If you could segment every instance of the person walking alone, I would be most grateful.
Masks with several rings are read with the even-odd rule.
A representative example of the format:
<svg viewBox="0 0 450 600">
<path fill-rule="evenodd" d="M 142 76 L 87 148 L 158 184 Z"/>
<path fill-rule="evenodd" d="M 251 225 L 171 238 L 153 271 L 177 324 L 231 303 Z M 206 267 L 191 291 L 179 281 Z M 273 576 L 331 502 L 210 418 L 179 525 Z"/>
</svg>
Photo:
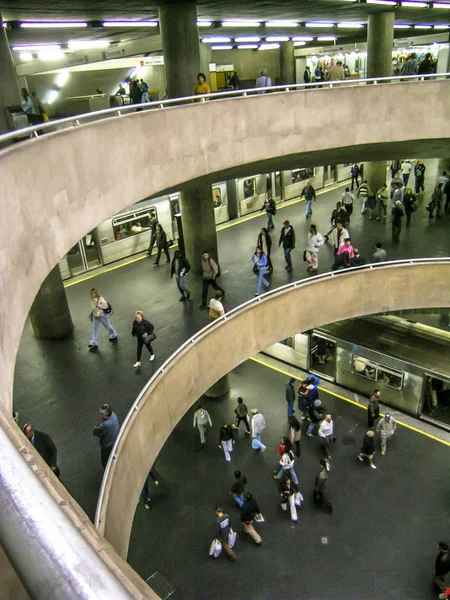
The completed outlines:
<svg viewBox="0 0 450 600">
<path fill-rule="evenodd" d="M 231 526 L 230 518 L 228 514 L 223 512 L 223 509 L 220 507 L 216 507 L 215 511 L 217 516 L 216 521 L 216 537 L 221 543 L 227 555 L 229 560 L 235 561 L 237 557 L 236 555 L 229 545 L 228 538 L 230 532 Z"/>
<path fill-rule="evenodd" d="M 387 185 L 383 184 L 381 188 L 377 191 L 376 195 L 377 207 L 377 212 L 378 216 L 375 218 L 379 219 L 383 215 L 383 222 L 386 222 L 387 212 L 387 204 L 388 198 Z"/>
<path fill-rule="evenodd" d="M 238 397 L 237 401 L 238 403 L 235 409 L 234 414 L 236 418 L 236 423 L 232 425 L 233 429 L 238 429 L 241 421 L 243 421 L 245 425 L 247 435 L 251 433 L 250 428 L 248 412 L 247 406 L 244 402 L 242 397 Z"/>
<path fill-rule="evenodd" d="M 155 474 L 154 470 L 150 470 L 150 471 L 146 479 L 143 487 L 141 493 L 140 497 L 144 506 L 146 510 L 150 510 L 151 506 L 151 501 L 149 487 L 151 478 L 157 487 L 159 484 Z"/>
<path fill-rule="evenodd" d="M 158 252 L 156 259 L 153 265 L 158 267 L 162 251 L 164 251 L 166 256 L 166 263 L 170 263 L 170 256 L 168 248 L 168 244 L 167 235 L 159 222 L 156 226 L 156 238 L 155 240 Z"/>
<path fill-rule="evenodd" d="M 395 419 L 391 417 L 390 413 L 386 413 L 384 418 L 380 419 L 377 425 L 376 430 L 380 433 L 381 449 L 381 454 L 384 455 L 386 454 L 387 446 L 387 440 L 395 433 L 396 427 L 396 423 Z"/>
<path fill-rule="evenodd" d="M 274 475 L 274 479 L 279 480 L 287 476 L 290 476 L 294 482 L 294 483 L 298 485 L 298 478 L 294 469 L 294 465 L 295 459 L 294 454 L 291 448 L 291 443 L 288 437 L 284 437 L 282 440 L 282 453 L 281 457 L 279 461 L 280 467 L 278 474 Z"/>
<path fill-rule="evenodd" d="M 271 283 L 264 277 L 268 264 L 268 260 L 261 247 L 258 246 L 252 258 L 253 267 L 253 271 L 257 278 L 256 283 L 255 296 L 259 296 L 260 291 L 262 285 L 265 285 L 265 292 Z"/>
<path fill-rule="evenodd" d="M 149 220 L 148 225 L 150 228 L 151 233 L 150 235 L 150 239 L 149 246 L 147 250 L 147 255 L 151 256 L 156 240 L 156 227 L 158 224 L 158 220 L 154 211 L 151 211 L 149 216 Z"/>
<path fill-rule="evenodd" d="M 402 225 L 402 220 L 404 213 L 402 206 L 402 202 L 399 200 L 397 200 L 392 210 L 392 234 L 393 242 L 398 242 L 400 236 Z"/>
<path fill-rule="evenodd" d="M 276 204 L 272 197 L 271 198 L 270 192 L 267 192 L 265 198 L 264 202 L 261 208 L 260 212 L 265 211 L 268 219 L 267 224 L 267 228 L 270 232 L 274 227 L 273 221 L 273 217 L 276 213 Z"/>
<path fill-rule="evenodd" d="M 244 533 L 248 534 L 251 537 L 255 544 L 260 545 L 262 541 L 261 537 L 255 530 L 253 525 L 253 521 L 257 515 L 259 516 L 261 515 L 261 511 L 257 502 L 251 493 L 247 492 L 245 495 L 245 500 L 241 508 L 240 515 L 243 526 Z"/>
<path fill-rule="evenodd" d="M 408 184 L 409 179 L 412 168 L 412 166 L 409 160 L 405 160 L 402 164 L 401 169 L 403 184 L 405 188 Z"/>
<path fill-rule="evenodd" d="M 290 476 L 287 476 L 284 480 L 280 482 L 279 486 L 279 490 L 281 499 L 281 504 L 282 510 L 286 511 L 289 504 L 290 511 L 291 521 L 297 523 L 298 519 L 296 507 L 295 502 L 295 496 L 298 491 L 298 486 L 292 480 Z"/>
<path fill-rule="evenodd" d="M 294 415 L 290 417 L 289 439 L 292 445 L 295 446 L 295 453 L 297 457 L 301 457 L 301 447 L 300 443 L 301 437 L 301 425 L 298 419 Z"/>
<path fill-rule="evenodd" d="M 292 266 L 291 253 L 295 246 L 295 233 L 293 228 L 288 220 L 285 220 L 281 232 L 279 240 L 279 248 L 282 244 L 283 248 L 286 265 L 285 269 L 288 271 L 292 271 Z"/>
<path fill-rule="evenodd" d="M 336 227 L 332 230 L 331 235 L 334 251 L 334 255 L 337 255 L 340 247 L 344 246 L 346 239 L 350 238 L 348 231 L 343 226 L 342 221 L 336 221 Z"/>
<path fill-rule="evenodd" d="M 375 435 L 373 430 L 368 430 L 364 436 L 363 443 L 361 448 L 361 452 L 356 456 L 362 463 L 364 460 L 364 458 L 368 458 L 371 469 L 377 469 L 373 462 L 373 458 L 375 451 L 374 435 Z"/>
<path fill-rule="evenodd" d="M 251 412 L 253 416 L 251 422 L 252 448 L 258 450 L 262 453 L 266 450 L 266 446 L 261 442 L 261 435 L 266 426 L 264 416 L 260 413 L 258 409 L 254 408 Z"/>
<path fill-rule="evenodd" d="M 262 248 L 263 252 L 267 257 L 267 272 L 273 272 L 273 267 L 272 262 L 270 257 L 271 253 L 272 244 L 272 240 L 270 235 L 268 229 L 262 228 L 258 236 L 257 241 L 257 246 Z"/>
<path fill-rule="evenodd" d="M 57 464 L 57 447 L 49 435 L 43 432 L 35 430 L 31 424 L 26 424 L 23 428 L 23 432 L 27 438 L 46 463 L 52 470 L 59 479 L 60 474 L 60 470 Z"/>
<path fill-rule="evenodd" d="M 328 460 L 331 460 L 331 443 L 334 439 L 334 423 L 330 414 L 326 414 L 325 419 L 320 423 L 318 434 L 323 441 L 323 448 L 325 455 Z"/>
<path fill-rule="evenodd" d="M 351 190 L 353 193 L 354 187 L 355 185 L 357 190 L 358 184 L 359 168 L 357 164 L 353 164 L 351 168 Z"/>
<path fill-rule="evenodd" d="M 186 258 L 181 253 L 179 250 L 175 250 L 173 259 L 171 267 L 171 279 L 175 274 L 177 286 L 181 296 L 179 300 L 182 302 L 189 300 L 191 294 L 186 286 L 186 282 L 187 276 L 190 270 L 190 265 Z"/>
<path fill-rule="evenodd" d="M 207 305 L 208 290 L 210 285 L 215 291 L 220 291 L 223 297 L 225 296 L 225 291 L 218 285 L 216 280 L 219 275 L 219 269 L 218 265 L 210 256 L 209 251 L 204 251 L 202 255 L 201 265 L 202 271 L 202 301 L 199 307 L 205 309 Z"/>
<path fill-rule="evenodd" d="M 369 194 L 369 188 L 366 180 L 364 180 L 359 187 L 357 191 L 357 197 L 361 199 L 361 214 L 364 214 L 366 210 L 366 202 L 368 198 Z"/>
<path fill-rule="evenodd" d="M 247 478 L 238 470 L 234 470 L 234 480 L 231 486 L 230 491 L 239 507 L 241 508 L 244 503 L 244 496 L 245 486 L 247 483 Z"/>
<path fill-rule="evenodd" d="M 317 273 L 318 269 L 318 255 L 320 248 L 324 243 L 325 241 L 322 235 L 318 233 L 316 225 L 311 224 L 309 232 L 307 238 L 307 244 L 305 253 L 305 257 L 308 264 L 307 270 L 312 273 Z"/>
<path fill-rule="evenodd" d="M 90 349 L 94 350 L 98 348 L 97 340 L 98 338 L 98 331 L 100 323 L 107 329 L 110 335 L 109 340 L 111 342 L 118 340 L 118 336 L 108 319 L 108 314 L 110 314 L 110 306 L 106 300 L 102 297 L 100 293 L 96 288 L 92 288 L 90 292 L 91 315 L 91 319 L 93 323 L 93 331 L 92 338 L 88 345 Z"/>
<path fill-rule="evenodd" d="M 154 333 L 154 327 L 152 323 L 144 319 L 144 314 L 142 311 L 138 310 L 135 315 L 135 319 L 132 324 L 132 329 L 131 333 L 133 337 L 136 337 L 137 341 L 137 348 L 136 361 L 133 367 L 137 368 L 141 366 L 141 357 L 144 344 L 150 354 L 150 362 L 154 361 L 155 357 L 152 346 L 152 341 L 156 339 L 156 335 Z"/>
<path fill-rule="evenodd" d="M 422 160 L 418 160 L 414 168 L 415 186 L 415 194 L 424 193 L 424 183 L 426 167 Z"/>
<path fill-rule="evenodd" d="M 346 220 L 349 224 L 350 218 L 353 212 L 353 207 L 356 200 L 354 195 L 350 188 L 346 187 L 344 192 L 341 198 L 341 204 L 346 212 Z"/>
<path fill-rule="evenodd" d="M 417 199 L 413 193 L 411 188 L 407 188 L 404 193 L 403 202 L 404 209 L 406 216 L 406 225 L 408 226 L 411 221 L 411 215 L 417 208 L 415 203 Z"/>
<path fill-rule="evenodd" d="M 119 432 L 120 426 L 116 415 L 109 404 L 105 403 L 100 408 L 101 422 L 93 428 L 93 435 L 99 437 L 101 454 L 101 465 L 105 468 Z"/>
<path fill-rule="evenodd" d="M 291 377 L 285 385 L 285 398 L 287 403 L 287 407 L 288 417 L 291 417 L 295 412 L 294 408 L 295 398 L 295 389 L 293 385 L 296 379 Z"/>
<path fill-rule="evenodd" d="M 204 448 L 205 444 L 205 433 L 207 426 L 212 427 L 212 421 L 208 412 L 200 405 L 198 405 L 197 410 L 194 414 L 194 418 L 193 427 L 197 427 L 200 435 L 201 447 Z"/>
<path fill-rule="evenodd" d="M 332 512 L 332 506 L 330 502 L 325 498 L 325 489 L 329 476 L 330 467 L 328 463 L 324 458 L 319 461 L 319 471 L 315 478 L 313 494 L 313 498 L 315 505 L 330 513 Z"/>
<path fill-rule="evenodd" d="M 234 436 L 232 427 L 225 421 L 223 421 L 222 426 L 219 433 L 219 443 L 218 447 L 223 449 L 225 457 L 227 462 L 231 462 L 231 453 L 233 449 L 233 445 L 235 444 Z"/>
<path fill-rule="evenodd" d="M 379 400 L 381 393 L 378 389 L 375 389 L 369 400 L 367 411 L 368 423 L 368 427 L 373 428 L 376 421 L 379 417 Z"/>
<path fill-rule="evenodd" d="M 300 198 L 305 198 L 306 204 L 306 218 L 309 218 L 312 214 L 312 201 L 316 199 L 316 192 L 309 180 L 306 185 L 302 190 Z"/>
</svg>

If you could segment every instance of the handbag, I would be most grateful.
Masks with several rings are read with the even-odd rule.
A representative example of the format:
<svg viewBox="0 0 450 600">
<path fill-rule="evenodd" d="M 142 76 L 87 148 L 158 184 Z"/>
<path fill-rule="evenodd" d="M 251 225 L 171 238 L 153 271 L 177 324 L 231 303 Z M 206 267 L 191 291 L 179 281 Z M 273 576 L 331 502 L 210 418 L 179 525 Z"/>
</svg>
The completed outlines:
<svg viewBox="0 0 450 600">
<path fill-rule="evenodd" d="M 295 505 L 300 507 L 302 504 L 304 500 L 304 499 L 301 493 L 300 492 L 296 492 L 295 495 Z"/>
<path fill-rule="evenodd" d="M 215 558 L 219 557 L 222 551 L 222 545 L 220 541 L 216 538 L 212 541 L 212 542 L 210 546 L 209 553 L 209 555 Z"/>
<path fill-rule="evenodd" d="M 256 275 L 260 274 L 259 273 L 259 268 L 257 264 L 255 263 L 253 266 L 253 273 Z"/>
<path fill-rule="evenodd" d="M 237 535 L 232 528 L 230 528 L 228 536 L 228 545 L 231 547 L 229 548 L 233 548 L 236 542 Z"/>
<path fill-rule="evenodd" d="M 303 253 L 303 261 L 306 262 L 307 262 L 306 251 L 306 249 Z"/>
<path fill-rule="evenodd" d="M 152 333 L 143 338 L 144 344 L 148 345 L 149 344 L 154 341 L 157 337 L 155 333 L 153 331 Z"/>
</svg>

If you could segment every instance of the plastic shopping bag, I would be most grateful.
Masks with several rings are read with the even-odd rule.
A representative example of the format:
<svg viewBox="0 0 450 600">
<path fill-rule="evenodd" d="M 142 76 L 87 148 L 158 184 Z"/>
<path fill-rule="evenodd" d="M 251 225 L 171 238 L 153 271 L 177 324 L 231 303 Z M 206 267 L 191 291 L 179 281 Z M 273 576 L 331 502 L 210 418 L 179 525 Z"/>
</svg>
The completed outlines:
<svg viewBox="0 0 450 600">
<path fill-rule="evenodd" d="M 215 558 L 219 557 L 222 551 L 222 544 L 217 538 L 212 541 L 209 551 L 209 555 Z"/>
<path fill-rule="evenodd" d="M 235 533 L 231 527 L 229 532 L 228 539 L 228 543 L 231 549 L 232 548 L 233 548 L 236 542 L 236 538 L 237 536 L 236 531 Z"/>
<path fill-rule="evenodd" d="M 298 491 L 295 495 L 295 505 L 300 507 L 302 504 L 304 500 L 304 499 L 301 493 L 299 492 Z"/>
</svg>

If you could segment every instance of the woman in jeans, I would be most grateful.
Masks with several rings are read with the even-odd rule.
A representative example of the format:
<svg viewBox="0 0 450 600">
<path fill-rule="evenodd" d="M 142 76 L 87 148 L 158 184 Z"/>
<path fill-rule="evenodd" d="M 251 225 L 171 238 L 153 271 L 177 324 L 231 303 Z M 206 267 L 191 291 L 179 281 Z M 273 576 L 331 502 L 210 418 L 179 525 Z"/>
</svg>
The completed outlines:
<svg viewBox="0 0 450 600">
<path fill-rule="evenodd" d="M 157 338 L 154 335 L 154 326 L 148 321 L 144 319 L 144 315 L 142 311 L 138 310 L 136 313 L 132 326 L 132 336 L 137 338 L 137 358 L 136 362 L 133 366 L 136 368 L 141 366 L 141 359 L 142 349 L 145 344 L 150 354 L 150 362 L 156 358 L 150 342 Z"/>
<path fill-rule="evenodd" d="M 108 304 L 96 288 L 92 288 L 90 292 L 91 300 L 91 313 L 93 325 L 93 331 L 92 338 L 88 345 L 89 348 L 94 349 L 98 347 L 97 341 L 98 335 L 98 331 L 100 323 L 110 332 L 110 342 L 117 340 L 118 337 L 116 332 L 110 324 L 108 320 L 108 314 L 104 311 L 108 310 Z"/>
<path fill-rule="evenodd" d="M 257 277 L 255 296 L 259 295 L 262 283 L 266 289 L 269 287 L 270 283 L 267 279 L 264 278 L 268 263 L 267 257 L 264 253 L 261 247 L 258 246 L 255 251 L 255 253 L 252 258 L 254 266 L 253 270 Z"/>
</svg>

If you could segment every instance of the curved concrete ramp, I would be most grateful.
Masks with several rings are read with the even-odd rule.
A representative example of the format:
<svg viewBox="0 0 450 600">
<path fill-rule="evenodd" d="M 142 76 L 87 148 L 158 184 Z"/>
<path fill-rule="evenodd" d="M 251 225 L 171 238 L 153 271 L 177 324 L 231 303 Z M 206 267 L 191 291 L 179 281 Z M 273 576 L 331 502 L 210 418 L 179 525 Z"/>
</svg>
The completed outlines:
<svg viewBox="0 0 450 600">
<path fill-rule="evenodd" d="M 401 262 L 325 275 L 281 288 L 238 307 L 194 336 L 156 373 L 131 409 L 118 440 L 106 472 L 97 513 L 97 527 L 123 558 L 127 555 L 130 534 L 138 497 L 148 472 L 166 440 L 177 423 L 192 405 L 214 382 L 251 356 L 270 345 L 295 334 L 330 323 L 360 316 L 395 310 L 450 306 L 450 259 L 434 261 Z"/>
</svg>

